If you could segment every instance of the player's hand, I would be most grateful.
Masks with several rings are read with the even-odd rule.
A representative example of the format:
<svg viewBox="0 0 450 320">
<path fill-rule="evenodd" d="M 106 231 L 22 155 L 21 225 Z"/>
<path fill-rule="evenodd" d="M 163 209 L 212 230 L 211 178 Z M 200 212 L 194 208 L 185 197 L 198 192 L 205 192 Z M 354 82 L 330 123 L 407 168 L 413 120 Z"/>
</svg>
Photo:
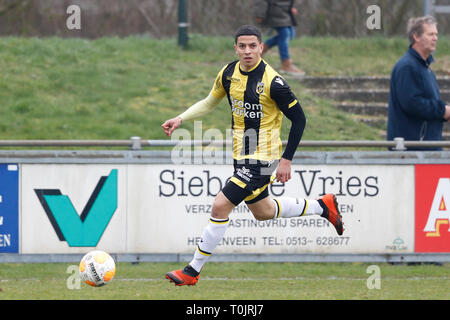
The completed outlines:
<svg viewBox="0 0 450 320">
<path fill-rule="evenodd" d="M 283 158 L 282 157 L 279 163 L 276 172 L 276 181 L 279 182 L 284 183 L 290 180 L 291 178 L 291 161 Z"/>
<path fill-rule="evenodd" d="M 166 121 L 161 125 L 166 135 L 170 137 L 170 136 L 173 132 L 176 129 L 181 125 L 182 121 L 183 120 L 179 117 L 175 117 Z"/>
<path fill-rule="evenodd" d="M 445 108 L 444 116 L 444 120 L 448 121 L 449 123 L 450 121 L 450 105 L 446 105 Z"/>
</svg>

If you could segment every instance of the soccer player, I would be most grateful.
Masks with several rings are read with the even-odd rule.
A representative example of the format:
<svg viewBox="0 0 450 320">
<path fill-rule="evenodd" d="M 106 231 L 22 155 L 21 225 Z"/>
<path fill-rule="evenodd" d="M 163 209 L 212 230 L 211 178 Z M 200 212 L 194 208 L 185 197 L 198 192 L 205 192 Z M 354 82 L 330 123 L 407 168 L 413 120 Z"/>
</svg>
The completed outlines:
<svg viewBox="0 0 450 320">
<path fill-rule="evenodd" d="M 204 265 L 222 239 L 229 223 L 229 216 L 235 206 L 244 201 L 257 220 L 297 217 L 307 215 L 319 215 L 332 223 L 339 235 L 343 233 L 343 223 L 334 194 L 327 194 L 316 200 L 285 197 L 270 199 L 267 186 L 275 179 L 283 184 L 291 179 L 291 161 L 301 139 L 306 122 L 306 118 L 299 102 L 287 83 L 278 73 L 261 58 L 264 45 L 261 41 L 261 34 L 258 28 L 245 24 L 236 31 L 234 48 L 239 60 L 227 64 L 217 75 L 213 88 L 207 97 L 191 106 L 182 114 L 163 123 L 162 128 L 168 136 L 185 121 L 193 119 L 205 114 L 215 108 L 223 97 L 227 96 L 232 114 L 234 174 L 214 200 L 210 220 L 203 233 L 192 260 L 184 269 L 168 272 L 165 277 L 177 285 L 196 285 L 199 275 Z M 292 122 L 287 144 L 283 154 L 280 133 L 283 114 Z"/>
</svg>

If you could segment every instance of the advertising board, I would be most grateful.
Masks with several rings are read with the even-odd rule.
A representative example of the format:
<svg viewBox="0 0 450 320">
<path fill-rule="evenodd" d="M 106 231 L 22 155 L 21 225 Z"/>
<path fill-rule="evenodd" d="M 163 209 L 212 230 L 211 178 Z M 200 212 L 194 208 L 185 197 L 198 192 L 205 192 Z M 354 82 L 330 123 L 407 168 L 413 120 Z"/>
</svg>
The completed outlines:
<svg viewBox="0 0 450 320">
<path fill-rule="evenodd" d="M 244 203 L 240 204 L 230 216 L 230 223 L 223 240 L 216 250 L 217 253 L 356 253 L 413 252 L 413 221 L 404 218 L 413 212 L 413 166 L 327 165 L 304 165 L 292 167 L 292 179 L 286 184 L 275 183 L 268 187 L 272 197 L 280 197 L 284 196 L 314 199 L 326 193 L 333 193 L 337 195 L 346 229 L 343 236 L 339 237 L 333 227 L 325 219 L 315 216 L 263 221 L 256 221 Z M 183 167 L 166 165 L 153 165 L 151 166 L 130 166 L 128 170 L 129 184 L 129 198 L 128 249 L 137 252 L 147 251 L 154 252 L 193 252 L 209 219 L 214 198 L 232 173 L 232 166 L 208 166 L 192 165 Z"/>
<path fill-rule="evenodd" d="M 450 165 L 416 165 L 415 170 L 415 252 L 450 252 Z"/>
<path fill-rule="evenodd" d="M 200 165 L 140 164 L 115 165 L 85 164 L 23 164 L 22 169 L 22 253 L 78 253 L 94 247 L 116 253 L 189 253 L 193 252 L 210 217 L 213 200 L 232 173 L 232 166 L 226 165 L 204 166 Z M 336 193 L 345 226 L 344 235 L 340 237 L 328 221 L 318 216 L 309 216 L 287 219 L 282 218 L 265 221 L 256 221 L 244 203 L 233 209 L 225 236 L 215 253 L 290 253 L 373 253 L 412 252 L 414 248 L 414 219 L 406 219 L 414 212 L 414 166 L 364 165 L 292 165 L 292 180 L 285 184 L 275 183 L 269 186 L 269 192 L 272 197 L 294 197 L 314 199 L 326 193 Z"/>
<path fill-rule="evenodd" d="M 19 250 L 19 173 L 19 168 L 18 164 L 0 164 L 0 253 L 17 253 Z"/>
<path fill-rule="evenodd" d="M 84 165 L 57 165 L 53 164 L 43 165 L 28 164 L 22 166 L 22 182 L 21 186 L 22 202 L 22 253 L 74 253 L 85 252 L 87 248 L 100 247 L 109 252 L 126 252 L 126 166 Z"/>
</svg>

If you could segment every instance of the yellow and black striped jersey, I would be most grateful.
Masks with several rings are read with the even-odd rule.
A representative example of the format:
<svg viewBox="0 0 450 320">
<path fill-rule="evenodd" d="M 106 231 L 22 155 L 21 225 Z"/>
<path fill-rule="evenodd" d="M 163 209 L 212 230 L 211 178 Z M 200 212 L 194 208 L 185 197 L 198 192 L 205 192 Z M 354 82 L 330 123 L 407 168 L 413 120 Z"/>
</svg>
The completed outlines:
<svg viewBox="0 0 450 320">
<path fill-rule="evenodd" d="M 271 161 L 281 159 L 282 145 L 280 136 L 283 113 L 292 121 L 297 119 L 304 120 L 304 114 L 296 97 L 285 80 L 269 65 L 263 59 L 251 70 L 247 72 L 241 70 L 239 61 L 235 61 L 225 66 L 218 74 L 211 92 L 214 97 L 221 99 L 226 95 L 231 108 L 232 116 L 233 144 L 233 156 L 234 160 L 253 159 L 264 161 Z M 291 129 L 288 142 L 288 146 L 283 154 L 284 158 L 291 160 L 300 140 L 304 128 L 304 124 Z"/>
</svg>

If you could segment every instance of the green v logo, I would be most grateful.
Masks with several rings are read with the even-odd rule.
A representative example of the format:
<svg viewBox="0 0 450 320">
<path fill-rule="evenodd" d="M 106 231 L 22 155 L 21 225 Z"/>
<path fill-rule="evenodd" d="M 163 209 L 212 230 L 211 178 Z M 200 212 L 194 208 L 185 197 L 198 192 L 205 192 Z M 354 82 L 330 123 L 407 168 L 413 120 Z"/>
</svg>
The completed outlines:
<svg viewBox="0 0 450 320">
<path fill-rule="evenodd" d="M 68 245 L 72 247 L 95 247 L 99 241 L 108 224 L 117 208 L 117 184 L 118 176 L 117 169 L 112 169 L 108 177 L 102 176 L 81 214 L 79 216 L 70 199 L 67 195 L 63 195 L 59 189 L 36 189 L 34 190 L 42 205 L 60 241 L 67 241 Z"/>
</svg>

